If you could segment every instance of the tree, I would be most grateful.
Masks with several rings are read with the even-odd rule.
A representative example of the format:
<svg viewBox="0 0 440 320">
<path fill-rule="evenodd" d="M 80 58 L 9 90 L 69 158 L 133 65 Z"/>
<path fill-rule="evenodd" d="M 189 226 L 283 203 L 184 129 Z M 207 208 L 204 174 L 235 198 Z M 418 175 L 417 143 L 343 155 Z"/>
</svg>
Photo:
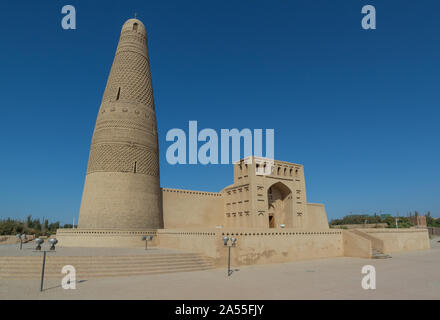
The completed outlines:
<svg viewBox="0 0 440 320">
<path fill-rule="evenodd" d="M 45 219 L 43 223 L 42 230 L 40 230 L 44 233 L 42 234 L 46 234 L 47 231 L 49 231 L 49 223 L 47 219 Z"/>
<path fill-rule="evenodd" d="M 32 215 L 28 215 L 26 219 L 25 228 L 30 228 L 34 227 L 32 225 Z"/>
</svg>

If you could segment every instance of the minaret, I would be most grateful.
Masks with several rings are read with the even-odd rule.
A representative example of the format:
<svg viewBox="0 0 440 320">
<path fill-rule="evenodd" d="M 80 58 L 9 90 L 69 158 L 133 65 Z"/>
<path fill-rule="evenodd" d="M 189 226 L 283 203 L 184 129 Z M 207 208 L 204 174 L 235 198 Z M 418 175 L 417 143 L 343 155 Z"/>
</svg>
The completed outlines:
<svg viewBox="0 0 440 320">
<path fill-rule="evenodd" d="M 99 111 L 91 144 L 88 166 L 81 204 L 78 229 L 138 229 L 163 228 L 159 171 L 157 127 L 148 54 L 146 28 L 139 19 L 129 19 L 123 25 L 118 45 Z"/>
</svg>

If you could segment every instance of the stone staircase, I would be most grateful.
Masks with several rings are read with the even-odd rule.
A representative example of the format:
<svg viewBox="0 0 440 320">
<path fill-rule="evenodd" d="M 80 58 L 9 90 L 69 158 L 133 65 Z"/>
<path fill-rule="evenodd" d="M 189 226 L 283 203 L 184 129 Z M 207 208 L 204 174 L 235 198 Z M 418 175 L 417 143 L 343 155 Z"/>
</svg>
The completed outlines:
<svg viewBox="0 0 440 320">
<path fill-rule="evenodd" d="M 393 258 L 390 255 L 386 254 L 385 254 L 374 249 L 372 251 L 372 259 L 384 259 Z"/>
<path fill-rule="evenodd" d="M 207 270 L 215 267 L 212 259 L 196 253 L 182 253 L 168 253 L 137 255 L 117 256 L 56 256 L 56 253 L 47 253 L 45 269 L 45 277 L 52 278 L 61 278 L 66 275 L 61 273 L 63 266 L 67 265 L 71 265 L 75 267 L 77 280 L 92 278 L 158 274 Z M 14 279 L 37 278 L 41 276 L 42 262 L 42 253 L 38 256 L 18 256 L 0 257 L 0 279 L 10 278 Z"/>
<path fill-rule="evenodd" d="M 383 246 L 383 241 L 369 234 L 360 229 L 353 229 L 348 231 L 349 232 L 357 235 L 358 236 L 363 238 L 371 243 L 372 252 L 371 253 L 371 258 L 374 259 L 385 259 L 392 258 L 391 256 L 382 252 L 384 245 Z"/>
</svg>

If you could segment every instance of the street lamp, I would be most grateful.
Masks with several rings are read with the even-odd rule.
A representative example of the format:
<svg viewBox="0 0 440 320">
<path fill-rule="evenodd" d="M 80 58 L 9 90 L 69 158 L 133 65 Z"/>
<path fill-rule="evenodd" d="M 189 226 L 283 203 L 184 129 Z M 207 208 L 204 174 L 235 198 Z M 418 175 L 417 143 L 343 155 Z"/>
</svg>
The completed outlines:
<svg viewBox="0 0 440 320">
<path fill-rule="evenodd" d="M 36 238 L 38 239 L 35 239 L 35 242 L 37 245 L 35 249 L 35 250 L 40 251 L 41 251 L 41 244 L 44 243 L 44 240 L 40 238 Z"/>
<path fill-rule="evenodd" d="M 49 240 L 49 242 L 51 245 L 50 250 L 53 250 L 51 251 L 55 250 L 55 246 L 58 242 L 59 241 L 55 238 L 53 238 Z"/>
<path fill-rule="evenodd" d="M 43 290 L 44 278 L 45 266 L 46 254 L 46 250 L 43 250 L 42 272 L 41 275 L 40 292 L 44 291 Z M 55 246 L 58 242 L 59 241 L 55 238 L 53 238 L 48 241 L 51 245 L 50 249 L 51 251 L 55 251 Z M 36 249 L 37 251 L 41 251 L 41 244 L 44 243 L 44 240 L 40 238 L 38 238 L 34 241 L 37 245 Z"/>
<path fill-rule="evenodd" d="M 144 236 L 146 235 L 142 236 L 142 240 L 145 241 L 146 245 L 145 246 L 145 250 L 147 250 L 147 245 L 148 241 L 152 241 L 153 237 L 152 235 L 146 236 Z"/>
<path fill-rule="evenodd" d="M 231 252 L 231 247 L 235 247 L 237 240 L 237 239 L 232 237 L 230 238 L 228 236 L 224 236 L 222 239 L 225 247 L 228 247 L 228 275 L 229 277 L 232 273 L 230 266 Z M 230 240 L 230 245 L 228 245 L 229 241 Z"/>
<path fill-rule="evenodd" d="M 16 234 L 17 239 L 21 240 L 20 241 L 20 247 L 19 247 L 21 251 L 22 249 L 22 245 L 23 241 L 22 234 Z"/>
</svg>

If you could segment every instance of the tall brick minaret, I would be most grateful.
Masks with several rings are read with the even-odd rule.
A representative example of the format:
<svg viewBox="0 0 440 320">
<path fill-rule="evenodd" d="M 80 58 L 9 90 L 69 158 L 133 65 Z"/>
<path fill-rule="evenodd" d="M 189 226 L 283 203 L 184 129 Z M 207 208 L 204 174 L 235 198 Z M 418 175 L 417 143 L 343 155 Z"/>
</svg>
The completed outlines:
<svg viewBox="0 0 440 320">
<path fill-rule="evenodd" d="M 90 149 L 90 154 L 81 205 L 78 228 L 83 229 L 138 229 L 163 228 L 158 155 L 158 141 L 155 110 L 148 54 L 146 28 L 139 19 L 129 19 L 123 25 L 117 49 L 97 118 Z"/>
</svg>

